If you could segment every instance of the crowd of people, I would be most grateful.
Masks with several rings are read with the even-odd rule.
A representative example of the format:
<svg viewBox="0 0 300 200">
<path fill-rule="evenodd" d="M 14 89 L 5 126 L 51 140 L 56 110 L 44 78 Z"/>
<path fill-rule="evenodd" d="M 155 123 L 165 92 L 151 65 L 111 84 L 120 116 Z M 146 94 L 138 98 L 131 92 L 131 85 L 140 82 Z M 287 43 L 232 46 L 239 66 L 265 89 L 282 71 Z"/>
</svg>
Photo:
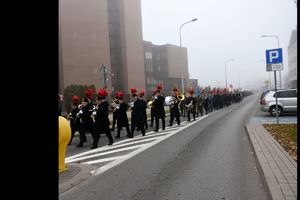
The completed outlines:
<svg viewBox="0 0 300 200">
<path fill-rule="evenodd" d="M 196 120 L 196 118 L 222 108 L 227 107 L 234 103 L 242 101 L 243 95 L 239 90 L 215 89 L 207 91 L 203 90 L 199 93 L 195 94 L 194 88 L 190 88 L 185 94 L 181 93 L 175 86 L 170 92 L 170 96 L 165 97 L 162 93 L 162 84 L 158 84 L 152 94 L 152 99 L 147 102 L 144 98 L 145 93 L 143 90 L 139 92 L 134 88 L 130 88 L 131 96 L 130 102 L 125 102 L 124 97 L 124 92 L 118 91 L 109 104 L 107 97 L 108 95 L 105 89 L 99 89 L 95 102 L 93 102 L 93 96 L 95 92 L 92 88 L 85 91 L 85 95 L 80 104 L 80 97 L 76 95 L 72 97 L 72 104 L 70 113 L 65 117 L 69 120 L 71 128 L 71 138 L 69 145 L 71 144 L 74 136 L 77 131 L 79 132 L 79 143 L 76 147 L 83 147 L 84 143 L 87 142 L 86 133 L 91 133 L 93 140 L 91 149 L 97 148 L 101 134 L 105 134 L 108 140 L 108 145 L 112 145 L 114 141 L 112 134 L 117 128 L 115 139 L 119 139 L 124 127 L 126 132 L 126 137 L 133 138 L 135 131 L 141 131 L 143 137 L 149 126 L 153 128 L 154 133 L 160 131 L 160 120 L 161 122 L 161 130 L 165 130 L 166 124 L 165 119 L 166 115 L 164 106 L 168 106 L 170 111 L 170 120 L 168 126 L 173 126 L 174 119 L 179 126 L 182 118 L 187 117 L 187 121 Z M 148 126 L 147 108 L 150 108 L 150 123 Z M 110 111 L 113 113 L 112 124 L 110 123 L 109 116 Z M 129 110 L 131 112 L 130 121 L 127 115 Z M 60 103 L 58 108 L 61 109 Z"/>
</svg>

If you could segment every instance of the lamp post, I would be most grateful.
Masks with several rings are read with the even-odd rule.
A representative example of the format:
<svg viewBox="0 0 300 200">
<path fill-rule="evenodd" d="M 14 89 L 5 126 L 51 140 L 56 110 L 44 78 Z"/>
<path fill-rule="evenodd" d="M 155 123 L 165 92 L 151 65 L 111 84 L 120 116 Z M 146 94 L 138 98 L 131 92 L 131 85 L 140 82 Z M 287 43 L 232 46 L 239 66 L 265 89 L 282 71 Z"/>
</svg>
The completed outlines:
<svg viewBox="0 0 300 200">
<path fill-rule="evenodd" d="M 225 76 L 226 88 L 227 90 L 227 62 L 233 61 L 235 59 L 233 58 L 230 59 L 225 61 Z"/>
<path fill-rule="evenodd" d="M 195 18 L 191 20 L 182 24 L 180 27 L 179 31 L 180 37 L 180 55 L 181 71 L 181 75 L 182 93 L 184 93 L 184 86 L 183 71 L 182 57 L 181 53 L 182 55 L 182 47 L 181 34 L 181 30 L 184 25 L 195 21 L 198 19 L 196 18 Z"/>
<path fill-rule="evenodd" d="M 278 49 L 279 47 L 280 49 L 279 38 L 277 35 L 263 35 L 260 37 L 275 37 L 277 40 Z M 281 71 L 279 71 L 279 88 L 281 88 Z M 276 71 L 273 72 L 276 73 Z"/>
</svg>

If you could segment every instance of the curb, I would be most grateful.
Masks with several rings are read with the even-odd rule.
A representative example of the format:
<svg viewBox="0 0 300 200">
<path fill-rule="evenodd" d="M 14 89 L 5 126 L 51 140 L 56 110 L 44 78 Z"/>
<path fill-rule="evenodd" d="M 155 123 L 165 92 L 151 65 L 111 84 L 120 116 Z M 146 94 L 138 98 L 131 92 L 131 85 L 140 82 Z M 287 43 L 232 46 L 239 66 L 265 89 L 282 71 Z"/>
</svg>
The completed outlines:
<svg viewBox="0 0 300 200">
<path fill-rule="evenodd" d="M 74 168 L 79 168 L 80 171 L 74 176 L 73 176 L 69 179 L 68 180 L 63 182 L 64 183 L 59 184 L 59 194 L 61 194 L 65 192 L 75 186 L 79 184 L 87 179 L 91 176 L 92 176 L 90 172 L 91 170 L 95 170 L 94 169 L 92 166 L 79 164 L 72 163 L 68 164 L 69 170 L 69 171 L 62 173 L 67 173 L 71 171 Z"/>
<path fill-rule="evenodd" d="M 259 172 L 262 178 L 263 184 L 266 190 L 268 197 L 273 200 L 288 200 L 297 199 L 297 164 L 271 135 L 269 135 L 262 125 L 258 124 L 247 124 L 245 128 L 247 132 L 251 142 L 251 146 L 253 147 L 256 160 Z"/>
</svg>

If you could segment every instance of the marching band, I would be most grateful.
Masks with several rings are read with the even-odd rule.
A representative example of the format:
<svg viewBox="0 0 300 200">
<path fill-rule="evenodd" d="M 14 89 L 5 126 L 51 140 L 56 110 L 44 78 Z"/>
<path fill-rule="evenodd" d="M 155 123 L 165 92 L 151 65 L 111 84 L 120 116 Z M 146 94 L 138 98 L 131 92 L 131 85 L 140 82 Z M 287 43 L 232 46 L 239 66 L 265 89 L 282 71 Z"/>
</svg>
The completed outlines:
<svg viewBox="0 0 300 200">
<path fill-rule="evenodd" d="M 95 104 L 94 106 L 92 101 L 95 91 L 91 89 L 86 90 L 81 104 L 79 104 L 79 97 L 75 95 L 72 99 L 71 110 L 67 118 L 71 127 L 71 138 L 69 145 L 71 144 L 75 134 L 78 130 L 80 136 L 78 147 L 82 147 L 87 140 L 85 133 L 91 133 L 93 140 L 91 149 L 97 148 L 101 133 L 105 134 L 108 139 L 108 145 L 112 145 L 114 142 L 111 132 L 114 131 L 115 125 L 117 125 L 117 133 L 115 138 L 119 139 L 122 128 L 125 126 L 128 138 L 133 138 L 135 130 L 142 132 L 142 136 L 145 136 L 145 130 L 148 129 L 147 112 L 147 108 L 150 108 L 150 126 L 154 127 L 153 131 L 158 133 L 160 118 L 162 122 L 161 130 L 165 130 L 165 106 L 169 106 L 170 116 L 169 126 L 173 126 L 173 122 L 176 118 L 177 125 L 179 126 L 181 122 L 180 117 L 187 117 L 187 121 L 191 121 L 191 113 L 194 121 L 198 117 L 203 115 L 205 109 L 206 115 L 210 112 L 229 106 L 233 103 L 239 103 L 242 99 L 242 95 L 240 91 L 236 90 L 230 92 L 226 89 L 215 89 L 208 91 L 203 90 L 195 94 L 194 88 L 191 87 L 185 95 L 181 93 L 176 87 L 172 88 L 170 96 L 164 97 L 162 93 L 163 88 L 162 84 L 158 84 L 152 94 L 152 99 L 148 103 L 142 98 L 145 94 L 143 89 L 139 94 L 135 88 L 130 88 L 131 96 L 131 101 L 127 104 L 124 99 L 124 92 L 118 91 L 110 104 L 106 98 L 108 94 L 105 89 L 99 89 Z M 108 117 L 110 112 L 113 112 L 112 127 L 110 130 L 110 122 Z M 131 112 L 131 122 L 130 124 L 126 113 Z M 131 123 L 131 130 L 129 127 Z"/>
</svg>

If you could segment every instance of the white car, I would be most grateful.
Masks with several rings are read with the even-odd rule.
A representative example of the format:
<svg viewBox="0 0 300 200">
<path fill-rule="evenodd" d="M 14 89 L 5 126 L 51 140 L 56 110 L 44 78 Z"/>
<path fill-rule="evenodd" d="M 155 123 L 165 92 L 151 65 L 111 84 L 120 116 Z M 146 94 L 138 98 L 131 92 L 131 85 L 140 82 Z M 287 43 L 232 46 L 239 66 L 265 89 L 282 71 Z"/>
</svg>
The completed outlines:
<svg viewBox="0 0 300 200">
<path fill-rule="evenodd" d="M 278 116 L 282 115 L 282 113 L 291 112 L 297 112 L 297 89 L 282 89 L 277 91 L 278 109 Z M 261 108 L 261 110 L 265 112 L 269 112 L 272 116 L 276 116 L 276 108 L 275 91 L 270 91 L 264 95 L 260 102 Z"/>
</svg>

